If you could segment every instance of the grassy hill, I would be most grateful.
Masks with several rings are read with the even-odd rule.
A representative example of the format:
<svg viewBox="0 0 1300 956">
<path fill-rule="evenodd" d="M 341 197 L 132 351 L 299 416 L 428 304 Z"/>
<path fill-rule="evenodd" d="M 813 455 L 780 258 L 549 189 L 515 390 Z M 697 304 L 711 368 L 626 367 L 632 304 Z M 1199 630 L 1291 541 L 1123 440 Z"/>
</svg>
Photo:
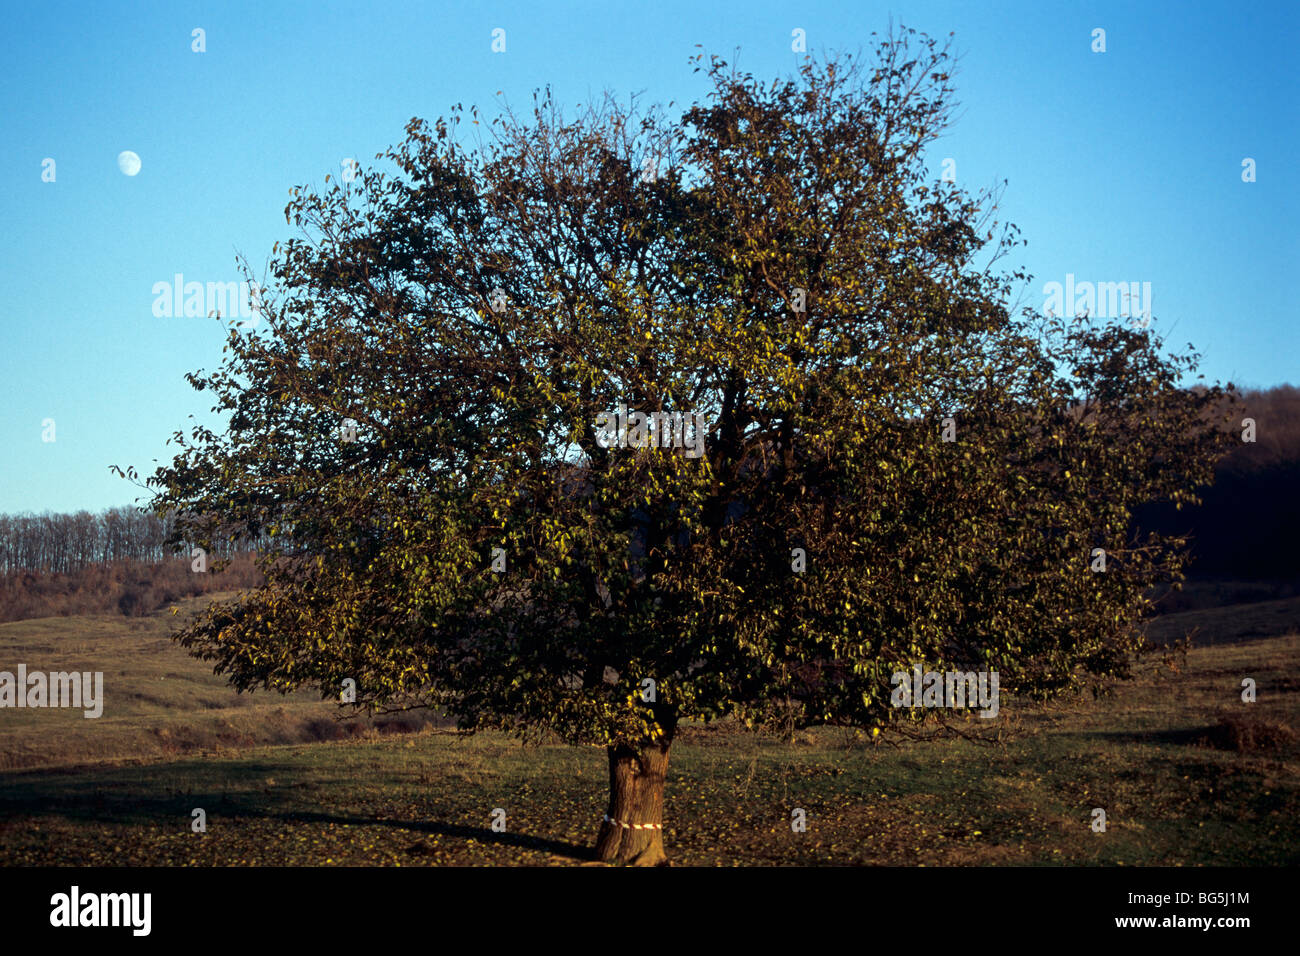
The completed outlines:
<svg viewBox="0 0 1300 956">
<path fill-rule="evenodd" d="M 962 740 L 876 744 L 837 728 L 801 734 L 793 743 L 758 737 L 728 722 L 686 726 L 672 753 L 664 839 L 674 862 L 682 864 L 925 864 L 1285 865 L 1300 862 L 1300 747 L 1290 729 L 1300 725 L 1300 645 L 1292 603 L 1245 605 L 1236 618 L 1219 608 L 1164 616 L 1168 636 L 1196 626 L 1204 643 L 1182 658 L 1154 656 L 1111 696 L 1045 708 L 1002 701 L 1003 743 L 989 747 Z M 0 624 L 0 668 L 103 670 L 106 701 L 103 718 L 87 721 L 79 711 L 0 710 L 0 864 L 19 864 L 568 864 L 585 862 L 605 805 L 607 773 L 604 751 L 555 745 L 527 748 L 494 733 L 464 739 L 427 718 L 339 724 L 335 705 L 312 695 L 238 695 L 168 640 L 169 614 L 141 618 L 71 617 Z M 1242 677 L 1256 679 L 1260 700 L 1251 706 L 1239 700 Z M 808 832 L 792 833 L 789 816 L 795 807 L 807 811 Z M 1095 806 L 1107 810 L 1107 833 L 1089 829 Z M 207 812 L 207 833 L 190 831 L 194 808 Z M 488 827 L 495 808 L 506 810 L 506 833 Z"/>
<path fill-rule="evenodd" d="M 428 715 L 340 721 L 340 707 L 307 690 L 286 696 L 262 692 L 241 695 L 212 673 L 211 665 L 194 658 L 168 638 L 177 621 L 166 611 L 135 618 L 114 614 L 43 618 L 0 624 L 0 670 L 14 671 L 19 662 L 40 671 L 101 671 L 104 675 L 105 710 L 100 718 L 86 719 L 80 709 L 0 709 L 0 769 L 62 766 L 120 760 L 154 760 L 188 752 L 213 752 L 228 748 L 337 739 L 373 731 L 409 729 L 434 723 Z M 179 602 L 182 614 L 192 613 L 213 598 L 206 596 Z"/>
</svg>

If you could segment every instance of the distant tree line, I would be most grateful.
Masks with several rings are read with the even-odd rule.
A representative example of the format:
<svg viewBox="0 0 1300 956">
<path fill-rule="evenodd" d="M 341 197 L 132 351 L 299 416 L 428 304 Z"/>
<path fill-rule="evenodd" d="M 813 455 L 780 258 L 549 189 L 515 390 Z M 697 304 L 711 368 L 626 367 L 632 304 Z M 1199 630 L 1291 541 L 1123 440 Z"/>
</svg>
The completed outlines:
<svg viewBox="0 0 1300 956">
<path fill-rule="evenodd" d="M 174 519 L 162 517 L 125 505 L 96 513 L 89 512 L 0 515 L 0 574 L 27 573 L 70 574 L 93 564 L 105 564 L 123 560 L 149 564 L 160 562 L 177 554 L 166 543 L 175 526 Z M 206 549 L 213 558 L 228 555 L 229 549 L 218 544 Z M 188 549 L 181 555 L 188 559 Z"/>
</svg>

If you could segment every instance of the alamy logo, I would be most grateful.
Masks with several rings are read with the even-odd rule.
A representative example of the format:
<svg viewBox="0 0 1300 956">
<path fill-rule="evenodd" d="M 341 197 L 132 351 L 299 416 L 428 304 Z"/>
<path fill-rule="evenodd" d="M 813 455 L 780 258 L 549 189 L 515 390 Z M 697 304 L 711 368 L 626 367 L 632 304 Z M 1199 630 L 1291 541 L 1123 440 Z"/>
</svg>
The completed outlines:
<svg viewBox="0 0 1300 956">
<path fill-rule="evenodd" d="M 698 458 L 703 455 L 707 421 L 702 414 L 689 415 L 678 412 L 638 412 L 620 404 L 616 410 L 601 412 L 595 417 L 596 443 L 603 448 L 686 448 L 685 457 Z M 687 422 L 691 425 L 688 439 Z"/>
<path fill-rule="evenodd" d="M 1044 302 L 1041 310 L 1047 315 L 1063 317 L 1088 315 L 1098 318 L 1132 318 L 1150 324 L 1152 304 L 1151 282 L 1076 282 L 1074 273 L 1068 273 L 1064 284 L 1057 282 L 1046 282 L 1043 287 Z"/>
<path fill-rule="evenodd" d="M 103 709 L 103 672 L 28 672 L 26 664 L 19 664 L 16 673 L 0 670 L 0 708 L 34 708 L 61 707 L 84 708 L 84 718 L 92 719 L 101 717 Z"/>
<path fill-rule="evenodd" d="M 134 936 L 148 936 L 151 930 L 151 893 L 81 893 L 77 885 L 73 885 L 68 893 L 56 893 L 51 898 L 50 924 L 55 927 L 132 927 Z"/>
<path fill-rule="evenodd" d="M 998 672 L 922 672 L 921 665 L 914 665 L 912 674 L 902 671 L 895 672 L 891 679 L 894 689 L 891 695 L 891 704 L 895 707 L 954 708 L 981 707 L 980 718 L 995 718 L 999 710 L 999 685 Z"/>
<path fill-rule="evenodd" d="M 202 317 L 217 314 L 224 318 L 241 318 L 249 321 L 243 323 L 244 327 L 254 326 L 261 315 L 262 307 L 261 287 L 255 282 L 185 282 L 183 274 L 177 272 L 171 282 L 159 281 L 152 286 L 152 293 L 155 297 L 152 308 L 153 315 L 160 318 L 183 317 Z"/>
</svg>

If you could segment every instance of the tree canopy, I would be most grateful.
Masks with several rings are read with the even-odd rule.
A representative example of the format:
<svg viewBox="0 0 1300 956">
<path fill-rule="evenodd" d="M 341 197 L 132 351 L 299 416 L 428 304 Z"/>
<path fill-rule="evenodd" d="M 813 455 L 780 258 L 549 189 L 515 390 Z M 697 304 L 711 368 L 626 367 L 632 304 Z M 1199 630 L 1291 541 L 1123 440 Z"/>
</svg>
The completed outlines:
<svg viewBox="0 0 1300 956">
<path fill-rule="evenodd" d="M 891 705 L 891 673 L 913 669 L 999 672 L 1002 692 L 1042 699 L 1127 672 L 1151 584 L 1179 576 L 1182 541 L 1132 532 L 1132 509 L 1148 501 L 1193 502 L 1225 438 L 1213 424 L 1225 389 L 1183 387 L 1197 356 L 1168 354 L 1150 329 L 1018 312 L 1009 301 L 1023 273 L 997 271 L 1018 235 L 996 221 L 996 190 L 973 194 L 928 172 L 924 153 L 952 119 L 951 54 L 934 41 L 907 30 L 882 40 L 873 58 L 806 59 L 795 76 L 765 83 L 715 57 L 699 61 L 712 93 L 675 118 L 608 98 L 569 116 L 544 92 L 524 117 L 505 110 L 472 142 L 477 110 L 408 124 L 406 139 L 353 181 L 294 189 L 285 216 L 301 233 L 277 246 L 260 329 L 231 328 L 221 369 L 188 377 L 229 419 L 222 433 L 196 427 L 153 478 L 154 508 L 178 515 L 177 542 L 268 536 L 265 586 L 211 607 L 179 636 L 241 688 L 318 685 L 331 696 L 352 679 L 361 705 L 445 707 L 467 729 L 493 727 L 609 748 L 613 794 L 597 847 L 602 858 L 660 862 L 663 767 L 678 720 L 720 718 L 913 727 L 919 712 Z M 689 446 L 697 415 L 701 454 Z"/>
</svg>

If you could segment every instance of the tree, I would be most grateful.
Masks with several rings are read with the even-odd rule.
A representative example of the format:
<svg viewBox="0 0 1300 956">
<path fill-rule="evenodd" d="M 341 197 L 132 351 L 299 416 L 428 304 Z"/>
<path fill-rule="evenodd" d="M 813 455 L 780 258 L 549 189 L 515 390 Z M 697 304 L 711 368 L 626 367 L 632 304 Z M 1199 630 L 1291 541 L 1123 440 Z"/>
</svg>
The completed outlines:
<svg viewBox="0 0 1300 956">
<path fill-rule="evenodd" d="M 891 674 L 912 670 L 998 670 L 1004 692 L 1044 698 L 1126 673 L 1150 585 L 1179 575 L 1182 541 L 1130 534 L 1131 508 L 1148 500 L 1193 501 L 1224 438 L 1210 423 L 1225 391 L 1179 387 L 1197 357 L 1167 355 L 1150 331 L 1015 313 L 1007 302 L 1017 279 L 992 267 L 1018 240 L 992 220 L 996 199 L 931 179 L 922 152 L 947 125 L 952 107 L 948 50 L 909 31 L 882 40 L 872 66 L 849 57 L 805 61 L 797 76 L 766 85 L 714 58 L 703 63 L 713 94 L 675 121 L 607 99 L 570 119 L 543 93 L 524 120 L 507 110 L 467 146 L 459 106 L 433 126 L 413 119 L 387 173 L 374 169 L 321 191 L 296 187 L 285 217 L 303 233 L 276 248 L 261 330 L 231 329 L 221 370 L 187 376 L 230 419 L 223 433 L 195 427 L 172 462 L 149 479 L 157 511 L 177 515 L 175 542 L 265 538 L 265 587 L 212 607 L 177 636 L 241 689 L 317 685 L 329 696 L 353 679 L 361 706 L 445 708 L 468 730 L 491 727 L 607 748 L 612 792 L 596 845 L 600 860 L 661 863 L 665 768 L 679 720 L 727 716 L 763 723 L 777 704 L 792 727 L 823 722 L 907 731 L 932 726 L 891 702 Z M 1106 572 L 1092 571 L 1096 547 L 1106 550 Z"/>
</svg>

